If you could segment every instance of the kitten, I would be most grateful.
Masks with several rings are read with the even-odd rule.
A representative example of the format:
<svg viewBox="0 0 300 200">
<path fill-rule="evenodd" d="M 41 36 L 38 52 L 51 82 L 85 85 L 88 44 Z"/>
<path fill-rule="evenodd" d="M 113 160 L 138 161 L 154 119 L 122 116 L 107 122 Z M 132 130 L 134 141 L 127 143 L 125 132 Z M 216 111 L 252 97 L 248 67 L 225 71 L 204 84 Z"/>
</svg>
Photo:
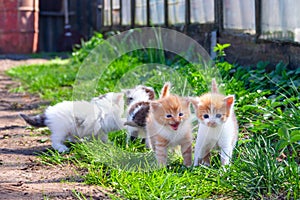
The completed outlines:
<svg viewBox="0 0 300 200">
<path fill-rule="evenodd" d="M 183 158 L 184 158 L 184 165 L 190 166 L 192 161 L 192 137 L 191 130 L 192 130 L 190 118 L 190 103 L 188 99 L 183 98 L 176 95 L 170 94 L 170 83 L 166 83 L 163 87 L 161 93 L 160 99 L 150 102 L 150 109 L 146 125 L 147 137 L 150 142 L 150 146 L 155 153 L 157 161 L 160 166 L 166 166 L 167 162 L 168 147 L 174 147 L 180 144 Z"/>
<path fill-rule="evenodd" d="M 232 152 L 237 141 L 238 135 L 238 126 L 234 111 L 234 95 L 225 96 L 219 93 L 216 81 L 213 78 L 212 83 L 212 92 L 204 94 L 197 98 L 191 99 L 191 101 L 195 109 L 197 118 L 199 122 L 199 127 L 195 147 L 195 153 L 194 166 L 198 166 L 199 164 L 210 165 L 210 151 L 215 147 L 220 147 L 221 163 L 223 165 L 227 165 L 230 161 L 232 156 Z"/>
<path fill-rule="evenodd" d="M 128 132 L 127 137 L 127 141 L 131 140 L 135 140 L 139 135 L 142 138 L 146 138 L 146 133 L 145 129 L 146 123 L 146 119 L 148 115 L 150 107 L 150 101 L 154 100 L 155 98 L 155 93 L 153 88 L 140 85 L 139 85 L 132 89 L 128 89 L 124 91 L 126 96 L 128 108 L 127 109 L 127 121 L 123 124 L 127 126 L 126 127 Z"/>
<path fill-rule="evenodd" d="M 43 114 L 32 116 L 28 116 L 24 114 L 19 115 L 29 124 L 36 127 L 43 127 L 47 126 L 50 130 L 52 134 L 51 135 L 52 147 L 61 153 L 69 150 L 64 144 L 66 139 L 73 141 L 78 138 L 82 138 L 86 136 L 94 136 L 101 137 L 103 142 L 107 142 L 107 134 L 112 131 L 122 129 L 124 121 L 121 116 L 124 111 L 124 104 L 123 93 L 106 93 L 108 94 L 93 98 L 90 102 L 84 101 L 64 101 L 53 106 L 48 107 Z"/>
</svg>

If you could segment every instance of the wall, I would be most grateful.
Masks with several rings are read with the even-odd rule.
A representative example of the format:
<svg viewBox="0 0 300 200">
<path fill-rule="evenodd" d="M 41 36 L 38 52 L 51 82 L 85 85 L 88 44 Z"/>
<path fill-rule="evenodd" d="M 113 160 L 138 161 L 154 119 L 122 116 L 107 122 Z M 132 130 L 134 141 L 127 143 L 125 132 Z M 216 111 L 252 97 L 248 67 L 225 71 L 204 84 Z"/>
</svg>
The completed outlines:
<svg viewBox="0 0 300 200">
<path fill-rule="evenodd" d="M 229 43 L 232 45 L 226 49 L 226 58 L 229 62 L 247 66 L 256 65 L 260 61 L 265 61 L 270 62 L 271 66 L 274 66 L 280 62 L 282 62 L 289 65 L 290 68 L 296 68 L 300 66 L 300 46 L 297 44 L 279 41 L 270 41 L 258 39 L 257 40 L 255 36 L 251 36 L 246 34 L 236 34 L 228 32 L 221 32 L 218 37 L 218 42 L 222 44 L 225 43 Z"/>
</svg>

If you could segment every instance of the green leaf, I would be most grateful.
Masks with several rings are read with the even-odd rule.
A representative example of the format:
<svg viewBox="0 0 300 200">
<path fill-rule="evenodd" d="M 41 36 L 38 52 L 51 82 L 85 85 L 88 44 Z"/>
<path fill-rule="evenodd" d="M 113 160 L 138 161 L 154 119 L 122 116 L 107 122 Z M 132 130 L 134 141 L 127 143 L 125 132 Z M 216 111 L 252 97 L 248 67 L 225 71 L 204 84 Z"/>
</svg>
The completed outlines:
<svg viewBox="0 0 300 200">
<path fill-rule="evenodd" d="M 281 150 L 281 149 L 285 148 L 288 144 L 288 142 L 283 140 L 280 140 L 277 145 L 277 149 Z"/>
<path fill-rule="evenodd" d="M 243 139 L 238 141 L 238 145 L 246 144 L 247 143 L 252 142 L 252 139 Z"/>
<path fill-rule="evenodd" d="M 300 130 L 295 130 L 293 131 L 292 131 L 290 135 L 291 135 L 290 140 L 291 143 L 295 142 L 300 141 Z"/>
<path fill-rule="evenodd" d="M 286 68 L 284 63 L 281 62 L 277 64 L 275 70 L 277 74 L 281 74 L 283 71 L 284 69 L 285 71 L 285 67 Z"/>
<path fill-rule="evenodd" d="M 278 129 L 278 135 L 280 138 L 284 138 L 284 139 L 288 140 L 289 136 L 288 131 L 288 129 L 284 126 Z"/>
<path fill-rule="evenodd" d="M 226 43 L 222 45 L 223 47 L 223 49 L 227 48 L 231 46 L 231 44 L 227 43 Z"/>
<path fill-rule="evenodd" d="M 276 108 L 277 113 L 280 115 L 284 114 L 283 113 L 281 109 L 282 108 Z"/>
<path fill-rule="evenodd" d="M 48 138 L 43 138 L 39 140 L 40 143 L 44 143 L 48 141 L 50 139 Z"/>
<path fill-rule="evenodd" d="M 266 68 L 269 64 L 269 62 L 260 61 L 259 63 L 258 61 L 257 68 L 259 70 L 261 70 Z"/>
</svg>

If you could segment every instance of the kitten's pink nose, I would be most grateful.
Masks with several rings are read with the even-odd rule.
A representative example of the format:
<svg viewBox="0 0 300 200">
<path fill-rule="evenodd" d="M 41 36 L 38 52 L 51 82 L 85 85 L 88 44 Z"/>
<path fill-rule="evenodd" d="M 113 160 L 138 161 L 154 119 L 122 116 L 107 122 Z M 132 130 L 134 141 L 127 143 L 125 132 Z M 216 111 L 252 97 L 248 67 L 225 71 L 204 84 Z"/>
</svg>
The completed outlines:
<svg viewBox="0 0 300 200">
<path fill-rule="evenodd" d="M 217 125 L 217 123 L 215 122 L 208 122 L 208 126 L 211 127 L 216 127 Z"/>
</svg>

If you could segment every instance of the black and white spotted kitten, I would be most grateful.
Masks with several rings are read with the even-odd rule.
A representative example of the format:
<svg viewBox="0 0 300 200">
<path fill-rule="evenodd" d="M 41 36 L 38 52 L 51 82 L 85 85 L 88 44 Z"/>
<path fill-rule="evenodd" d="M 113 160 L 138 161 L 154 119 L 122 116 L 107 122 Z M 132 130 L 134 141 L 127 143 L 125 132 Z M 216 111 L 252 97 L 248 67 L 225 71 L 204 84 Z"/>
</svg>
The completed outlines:
<svg viewBox="0 0 300 200">
<path fill-rule="evenodd" d="M 143 85 L 139 85 L 132 89 L 130 89 L 124 90 L 126 98 L 126 102 L 128 106 L 127 109 L 127 120 L 125 123 L 128 132 L 127 137 L 127 141 L 130 140 L 134 140 L 139 137 L 144 138 L 146 138 L 146 133 L 145 129 L 146 123 L 146 119 L 148 115 L 150 107 L 150 101 L 154 100 L 155 98 L 155 93 L 153 88 L 144 86 Z"/>
</svg>

